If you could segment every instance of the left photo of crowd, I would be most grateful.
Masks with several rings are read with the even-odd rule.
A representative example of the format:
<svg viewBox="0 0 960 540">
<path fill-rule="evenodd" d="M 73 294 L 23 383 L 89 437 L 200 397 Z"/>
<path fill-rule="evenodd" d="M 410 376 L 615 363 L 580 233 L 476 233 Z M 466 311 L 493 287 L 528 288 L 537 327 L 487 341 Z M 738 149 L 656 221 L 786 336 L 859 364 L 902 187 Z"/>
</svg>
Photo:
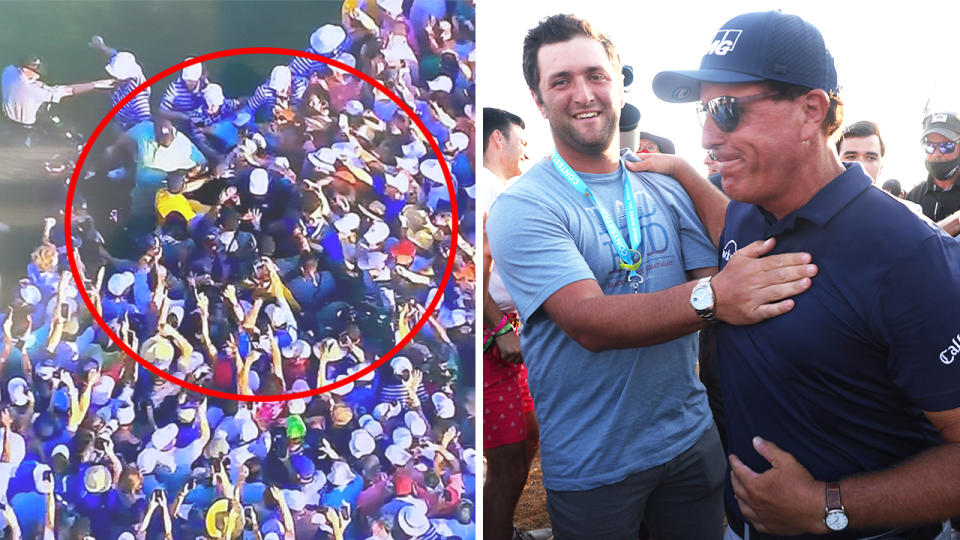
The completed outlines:
<svg viewBox="0 0 960 540">
<path fill-rule="evenodd" d="M 316 2 L 5 2 L 0 27 L 2 106 L 0 128 L 0 524 L 5 538 L 138 539 L 472 539 L 476 538 L 475 306 L 475 7 L 472 1 L 347 0 Z"/>
</svg>

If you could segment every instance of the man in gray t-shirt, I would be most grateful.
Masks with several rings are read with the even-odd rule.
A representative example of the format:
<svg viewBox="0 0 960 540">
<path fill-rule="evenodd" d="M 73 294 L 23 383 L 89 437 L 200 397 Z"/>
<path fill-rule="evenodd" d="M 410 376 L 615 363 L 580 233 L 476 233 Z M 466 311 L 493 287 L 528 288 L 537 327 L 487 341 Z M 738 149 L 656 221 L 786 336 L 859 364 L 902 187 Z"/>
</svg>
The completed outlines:
<svg viewBox="0 0 960 540">
<path fill-rule="evenodd" d="M 627 173 L 622 161 L 637 158 L 629 152 L 620 157 L 615 136 L 623 103 L 621 67 L 614 46 L 587 23 L 568 15 L 549 17 L 529 33 L 524 44 L 524 73 L 532 94 L 551 127 L 557 153 L 536 165 L 495 201 L 486 224 L 492 255 L 523 322 L 521 338 L 540 427 L 543 476 L 555 538 L 635 538 L 643 519 L 656 538 L 721 538 L 723 531 L 722 485 L 725 461 L 703 388 L 696 378 L 697 347 L 694 332 L 713 319 L 741 325 L 773 317 L 793 308 L 793 300 L 782 300 L 806 289 L 815 270 L 805 253 L 760 258 L 774 243 L 752 244 L 716 275 L 717 253 L 686 193 L 668 176 Z M 719 216 L 701 215 L 701 220 L 716 220 Z"/>
</svg>

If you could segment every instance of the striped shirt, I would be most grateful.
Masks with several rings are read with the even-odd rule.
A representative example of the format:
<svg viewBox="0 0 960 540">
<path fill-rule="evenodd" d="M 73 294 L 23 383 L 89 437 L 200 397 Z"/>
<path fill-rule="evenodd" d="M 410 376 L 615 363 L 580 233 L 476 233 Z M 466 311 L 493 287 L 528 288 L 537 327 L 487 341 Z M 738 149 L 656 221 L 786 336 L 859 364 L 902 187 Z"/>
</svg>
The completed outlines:
<svg viewBox="0 0 960 540">
<path fill-rule="evenodd" d="M 329 74 L 330 68 L 326 63 L 314 60 L 309 58 L 297 56 L 293 58 L 288 65 L 293 76 L 309 79 L 310 75 L 315 72 L 319 72 L 323 75 Z M 323 56 L 336 59 L 339 56 L 348 51 L 351 45 L 351 41 L 348 36 L 340 45 L 328 54 Z M 305 48 L 305 52 L 313 54 L 321 54 L 311 47 Z"/>
<path fill-rule="evenodd" d="M 121 128 L 128 129 L 140 122 L 144 121 L 148 121 L 152 119 L 149 100 L 151 87 L 147 87 L 132 98 L 117 114 L 114 118 Z M 115 106 L 135 88 L 146 80 L 144 79 L 130 79 L 120 82 L 118 86 L 114 89 L 111 95 L 112 105 Z"/>
<path fill-rule="evenodd" d="M 246 107 L 252 116 L 256 116 L 259 110 L 264 107 L 272 113 L 273 107 L 278 104 L 278 97 L 277 92 L 264 83 L 258 87 L 249 101 Z M 290 91 L 291 97 L 288 106 L 294 108 L 298 107 L 307 87 L 307 80 L 297 77 L 293 77 Z"/>
<path fill-rule="evenodd" d="M 288 65 L 293 76 L 308 79 L 313 73 L 318 72 L 322 75 L 326 75 L 330 69 L 325 63 L 304 57 L 297 56 L 292 59 Z M 311 48 L 307 48 L 306 52 L 314 54 L 319 54 Z"/>
<path fill-rule="evenodd" d="M 162 108 L 173 111 L 188 113 L 205 104 L 203 92 L 208 83 L 207 79 L 203 77 L 197 87 L 194 91 L 189 90 L 185 82 L 182 78 L 178 78 L 168 86 L 163 96 L 161 103 Z"/>
<path fill-rule="evenodd" d="M 207 127 L 230 117 L 240 108 L 240 100 L 231 98 L 225 100 L 219 109 L 215 114 L 210 114 L 205 103 L 199 107 L 190 112 L 191 126 L 195 128 Z"/>
<path fill-rule="evenodd" d="M 387 384 L 380 388 L 378 399 L 381 402 L 391 403 L 395 402 L 406 403 L 407 395 L 406 391 L 402 383 L 395 383 L 393 384 Z M 421 382 L 417 389 L 417 393 L 422 405 L 428 404 L 430 398 L 422 382 Z"/>
</svg>

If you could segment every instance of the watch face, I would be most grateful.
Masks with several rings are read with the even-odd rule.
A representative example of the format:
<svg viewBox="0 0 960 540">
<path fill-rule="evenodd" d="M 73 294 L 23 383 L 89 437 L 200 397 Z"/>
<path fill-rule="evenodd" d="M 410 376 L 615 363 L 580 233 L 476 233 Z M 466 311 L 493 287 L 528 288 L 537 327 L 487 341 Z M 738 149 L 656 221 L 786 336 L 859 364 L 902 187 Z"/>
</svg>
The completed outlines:
<svg viewBox="0 0 960 540">
<path fill-rule="evenodd" d="M 710 309 L 713 305 L 713 295 L 709 285 L 704 287 L 696 286 L 692 292 L 691 299 L 691 303 L 695 309 L 700 310 Z"/>
<path fill-rule="evenodd" d="M 848 519 L 845 513 L 841 510 L 830 510 L 827 514 L 824 521 L 828 528 L 834 531 L 839 531 L 845 529 L 848 523 Z"/>
</svg>

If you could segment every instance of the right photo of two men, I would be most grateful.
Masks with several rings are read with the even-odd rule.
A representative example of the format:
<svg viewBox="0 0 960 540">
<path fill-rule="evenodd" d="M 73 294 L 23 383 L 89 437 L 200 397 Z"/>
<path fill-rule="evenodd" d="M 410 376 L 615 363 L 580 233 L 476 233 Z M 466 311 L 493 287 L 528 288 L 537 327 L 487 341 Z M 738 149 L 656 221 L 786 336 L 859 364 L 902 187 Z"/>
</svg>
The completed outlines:
<svg viewBox="0 0 960 540">
<path fill-rule="evenodd" d="M 791 538 L 948 540 L 960 538 L 960 192 L 960 77 L 955 24 L 960 6 L 930 4 L 883 9 L 876 4 L 811 2 L 666 5 L 564 1 L 541 3 L 478 2 L 478 143 L 477 206 L 483 221 L 482 332 L 482 434 L 485 471 L 480 534 L 487 539 L 750 540 Z"/>
</svg>

